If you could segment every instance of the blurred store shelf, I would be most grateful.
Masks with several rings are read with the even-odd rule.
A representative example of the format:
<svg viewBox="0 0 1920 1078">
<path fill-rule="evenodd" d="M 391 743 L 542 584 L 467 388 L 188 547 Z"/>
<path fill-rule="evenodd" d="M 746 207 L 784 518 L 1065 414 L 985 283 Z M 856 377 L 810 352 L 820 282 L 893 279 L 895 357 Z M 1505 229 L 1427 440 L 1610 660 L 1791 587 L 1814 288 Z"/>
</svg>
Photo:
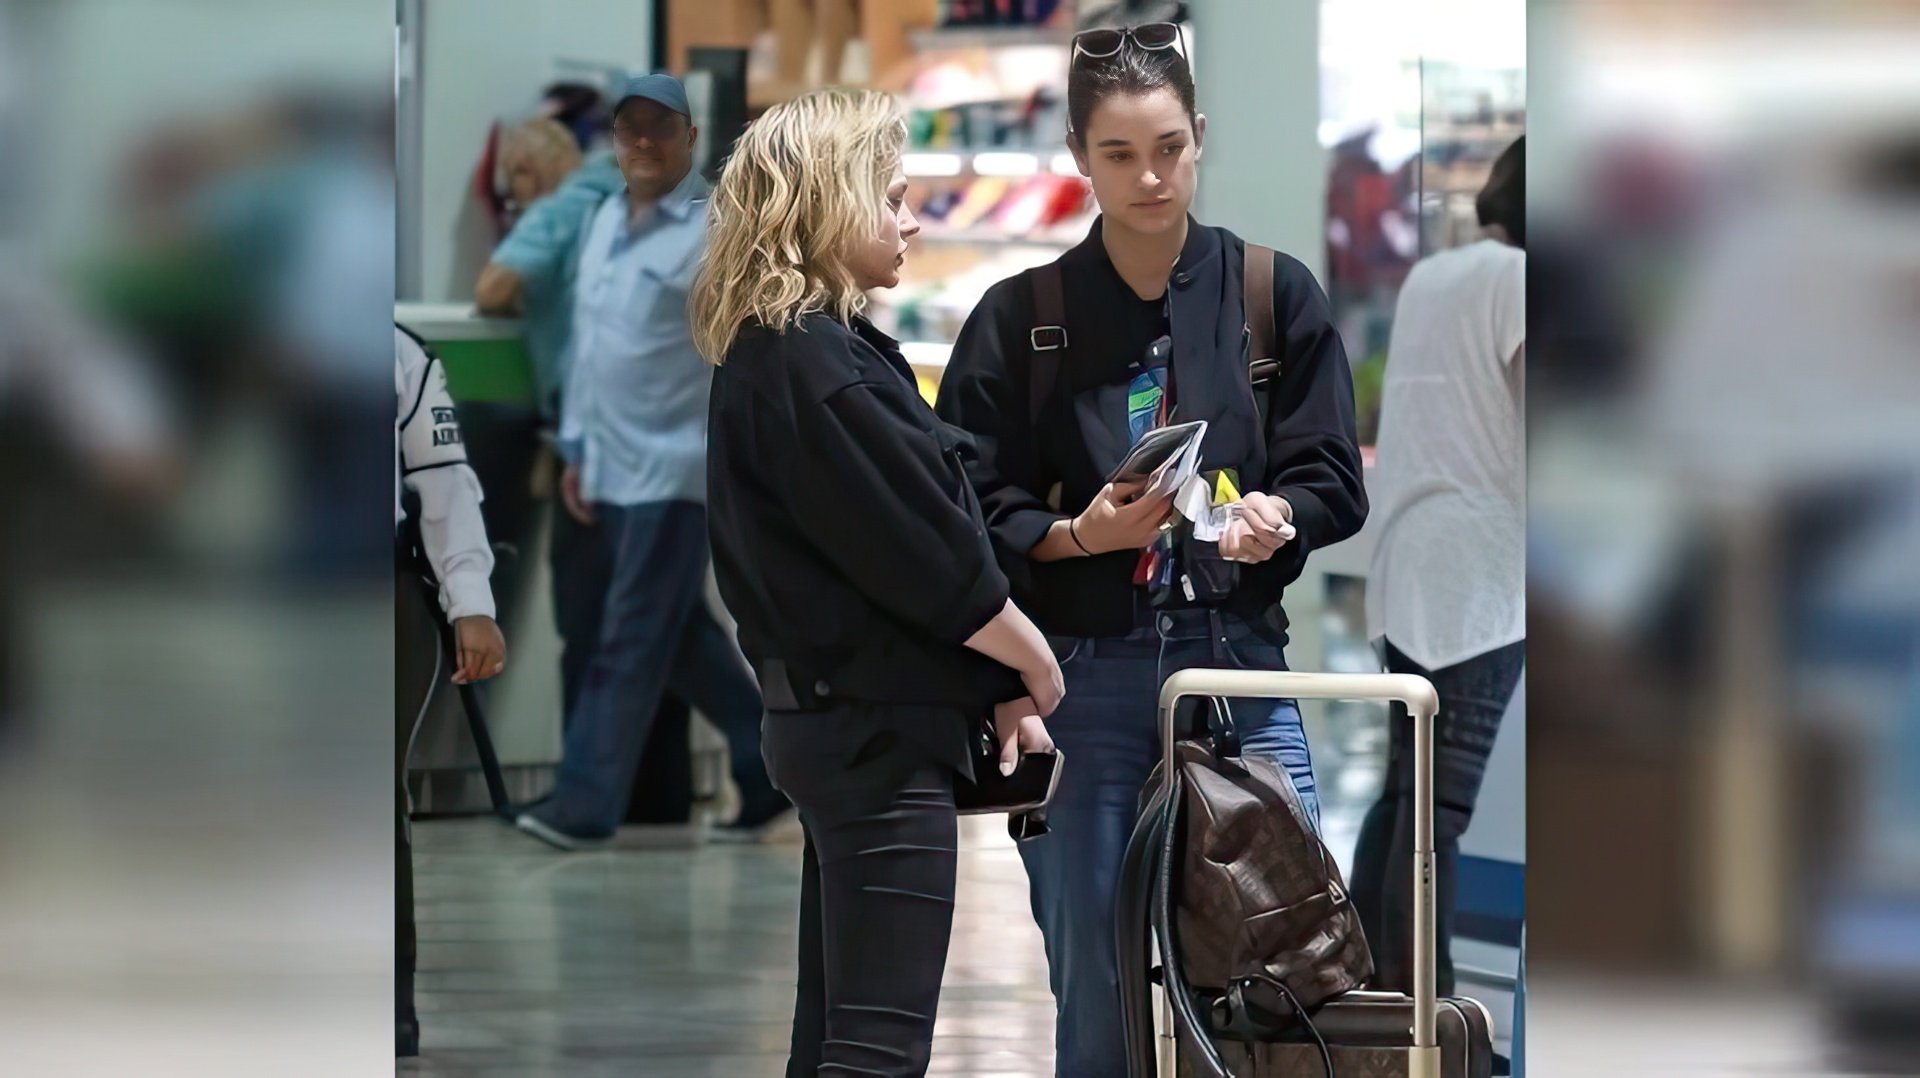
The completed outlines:
<svg viewBox="0 0 1920 1078">
<path fill-rule="evenodd" d="M 941 178 L 967 175 L 990 176 L 1025 176 L 1047 171 L 1063 176 L 1073 176 L 1079 173 L 1072 154 L 998 149 L 960 150 L 911 150 L 902 157 L 903 173 L 910 178 Z"/>
<path fill-rule="evenodd" d="M 932 244 L 993 246 L 1025 246 L 1055 248 L 1063 249 L 1074 245 L 1084 238 L 1084 228 L 1070 236 L 1046 234 L 1012 235 L 982 231 L 966 230 L 943 230 L 923 229 L 918 238 L 924 242 Z"/>
<path fill-rule="evenodd" d="M 950 359 L 953 342 L 929 341 L 905 341 L 900 344 L 902 354 L 914 368 L 936 373 L 945 369 Z"/>
<path fill-rule="evenodd" d="M 916 31 L 909 34 L 908 39 L 915 50 L 920 52 L 1024 46 L 1054 46 L 1065 47 L 1070 44 L 1072 33 L 1071 28 L 1038 26 L 985 26 L 981 27 L 947 27 Z"/>
</svg>

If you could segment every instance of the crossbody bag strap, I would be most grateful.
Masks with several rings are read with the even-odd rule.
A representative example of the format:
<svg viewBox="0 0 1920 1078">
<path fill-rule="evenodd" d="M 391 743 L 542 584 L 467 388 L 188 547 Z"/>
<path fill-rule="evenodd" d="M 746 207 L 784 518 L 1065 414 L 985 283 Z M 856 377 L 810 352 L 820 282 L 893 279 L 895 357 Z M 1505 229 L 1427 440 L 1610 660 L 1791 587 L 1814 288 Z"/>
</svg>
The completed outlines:
<svg viewBox="0 0 1920 1078">
<path fill-rule="evenodd" d="M 1259 364 L 1271 362 L 1277 368 L 1274 296 L 1274 249 L 1252 243 L 1246 243 L 1243 279 L 1245 312 L 1249 334 L 1249 357 L 1250 370 Z"/>
</svg>

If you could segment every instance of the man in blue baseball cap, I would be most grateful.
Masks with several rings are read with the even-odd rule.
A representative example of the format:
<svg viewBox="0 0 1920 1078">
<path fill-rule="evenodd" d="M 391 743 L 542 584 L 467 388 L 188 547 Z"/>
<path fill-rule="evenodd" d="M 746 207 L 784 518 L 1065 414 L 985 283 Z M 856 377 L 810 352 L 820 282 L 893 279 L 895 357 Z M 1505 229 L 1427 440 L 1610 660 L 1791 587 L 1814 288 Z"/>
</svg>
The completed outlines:
<svg viewBox="0 0 1920 1078">
<path fill-rule="evenodd" d="M 584 538 L 575 556 L 598 561 L 605 575 L 589 625 L 564 629 L 570 649 L 576 636 L 592 648 L 565 723 L 563 754 L 551 796 L 518 816 L 518 827 L 561 850 L 583 849 L 609 840 L 622 818 L 660 698 L 669 689 L 708 717 L 726 737 L 743 808 L 725 834 L 752 839 L 791 808 L 767 778 L 760 752 L 761 699 L 736 646 L 706 606 L 705 426 L 711 371 L 692 346 L 687 295 L 704 246 L 708 187 L 693 169 L 694 128 L 685 88 L 671 75 L 651 74 L 627 80 L 614 103 L 611 130 L 623 187 L 606 195 L 588 218 L 579 253 L 560 404 L 561 501 Z"/>
<path fill-rule="evenodd" d="M 613 106 L 612 131 L 620 166 L 630 189 L 637 196 L 662 197 L 690 173 L 698 129 L 692 125 L 690 108 L 684 85 L 670 74 L 656 73 L 628 79 Z"/>
</svg>

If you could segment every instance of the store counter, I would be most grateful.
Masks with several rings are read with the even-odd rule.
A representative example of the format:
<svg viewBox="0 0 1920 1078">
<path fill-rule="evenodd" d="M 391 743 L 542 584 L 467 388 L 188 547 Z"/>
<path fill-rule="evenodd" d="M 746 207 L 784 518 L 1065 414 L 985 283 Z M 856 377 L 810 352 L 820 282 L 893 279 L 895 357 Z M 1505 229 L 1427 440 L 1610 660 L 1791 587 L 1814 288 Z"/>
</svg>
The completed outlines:
<svg viewBox="0 0 1920 1078">
<path fill-rule="evenodd" d="M 443 362 L 451 394 L 461 403 L 482 401 L 532 406 L 535 398 L 535 384 L 531 362 L 520 333 L 520 320 L 477 315 L 471 303 L 396 303 L 394 321 L 428 342 Z"/>
</svg>

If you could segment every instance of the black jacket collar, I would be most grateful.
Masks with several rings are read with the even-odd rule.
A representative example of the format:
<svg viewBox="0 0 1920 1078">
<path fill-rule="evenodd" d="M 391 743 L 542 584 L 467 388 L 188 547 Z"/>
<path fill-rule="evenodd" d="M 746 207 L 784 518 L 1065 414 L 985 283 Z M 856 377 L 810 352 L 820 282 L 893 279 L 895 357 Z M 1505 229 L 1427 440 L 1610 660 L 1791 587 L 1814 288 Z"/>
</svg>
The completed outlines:
<svg viewBox="0 0 1920 1078">
<path fill-rule="evenodd" d="M 847 325 L 853 334 L 877 351 L 894 370 L 917 388 L 917 380 L 911 366 L 905 358 L 898 341 L 880 329 L 862 314 L 855 314 Z"/>
<path fill-rule="evenodd" d="M 1189 214 L 1186 240 L 1170 275 L 1170 283 L 1183 287 L 1199 275 L 1208 272 L 1217 273 L 1224 245 L 1221 230 L 1201 224 Z M 1063 258 L 1067 265 L 1079 268 L 1101 265 L 1119 279 L 1104 246 L 1102 216 L 1095 219 L 1086 238 L 1067 252 Z"/>
</svg>

